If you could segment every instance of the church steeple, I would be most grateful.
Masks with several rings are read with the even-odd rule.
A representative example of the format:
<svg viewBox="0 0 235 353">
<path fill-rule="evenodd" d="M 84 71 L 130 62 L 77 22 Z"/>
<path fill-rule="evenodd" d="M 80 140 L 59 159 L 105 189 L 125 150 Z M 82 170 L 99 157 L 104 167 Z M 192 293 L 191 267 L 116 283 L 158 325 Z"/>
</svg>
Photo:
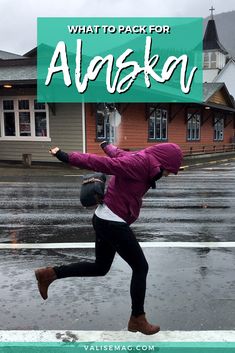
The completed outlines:
<svg viewBox="0 0 235 353">
<path fill-rule="evenodd" d="M 208 10 L 211 11 L 211 19 L 213 19 L 213 11 L 215 11 L 215 7 L 214 9 L 212 5 L 211 8 Z"/>
<path fill-rule="evenodd" d="M 204 60 L 203 71 L 203 78 L 204 82 L 213 82 L 213 81 L 219 73 L 224 67 L 226 63 L 226 58 L 228 54 L 227 50 L 224 47 L 221 43 L 219 39 L 213 13 L 215 9 L 214 10 L 213 6 L 209 9 L 211 12 L 211 17 L 208 21 L 203 40 L 203 56 Z"/>
<path fill-rule="evenodd" d="M 224 47 L 219 40 L 219 39 L 214 18 L 213 13 L 214 9 L 212 5 L 211 9 L 209 9 L 211 12 L 211 17 L 207 25 L 203 40 L 203 50 L 210 50 L 208 51 L 214 50 L 219 51 L 226 55 L 228 54 L 227 50 Z"/>
</svg>

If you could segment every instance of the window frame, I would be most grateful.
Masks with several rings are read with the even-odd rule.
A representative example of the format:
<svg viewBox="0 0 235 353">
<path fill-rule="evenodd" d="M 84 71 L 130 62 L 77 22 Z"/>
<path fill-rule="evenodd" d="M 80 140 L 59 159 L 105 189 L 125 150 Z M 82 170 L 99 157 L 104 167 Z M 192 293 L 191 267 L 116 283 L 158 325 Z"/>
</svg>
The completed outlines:
<svg viewBox="0 0 235 353">
<path fill-rule="evenodd" d="M 159 108 L 155 109 L 153 105 L 152 107 L 151 105 L 150 110 L 151 113 L 148 120 L 148 140 L 149 142 L 154 141 L 168 141 L 168 109 L 163 108 Z M 154 137 L 150 137 L 150 121 L 153 120 L 154 122 Z M 160 120 L 160 124 L 159 132 L 160 130 L 160 135 L 161 136 L 157 137 L 157 122 L 159 122 Z M 166 137 L 163 137 L 162 138 L 164 125 L 163 122 L 165 119 L 165 123 Z M 164 111 L 165 115 L 164 117 L 163 113 Z M 160 112 L 160 116 L 158 115 Z"/>
<path fill-rule="evenodd" d="M 104 103 L 101 107 L 96 109 L 95 115 L 96 119 L 95 118 L 96 124 L 96 141 L 99 142 L 105 140 L 109 141 L 107 142 L 115 143 L 116 141 L 116 134 L 117 132 L 115 127 L 110 124 L 110 115 L 111 113 L 105 105 Z M 103 136 L 98 136 L 98 118 L 99 120 L 98 114 L 102 115 L 101 116 L 100 118 L 103 119 L 103 129 L 104 133 Z"/>
<path fill-rule="evenodd" d="M 216 114 L 213 119 L 213 141 L 217 142 L 221 142 L 224 141 L 224 134 L 225 124 L 225 120 L 224 116 L 218 115 Z M 222 133 L 221 137 L 217 135 L 221 134 L 222 131 Z M 222 126 L 220 125 L 222 122 Z"/>
<path fill-rule="evenodd" d="M 8 96 L 4 96 L 0 97 L 0 141 L 51 141 L 50 135 L 49 122 L 49 107 L 47 103 L 45 103 L 45 109 L 34 109 L 34 103 L 36 99 L 36 96 Z M 47 136 L 36 136 L 35 125 L 35 112 L 46 112 L 46 126 Z M 15 118 L 15 136 L 5 136 L 5 124 L 4 113 L 6 112 L 14 112 Z M 25 112 L 30 112 L 30 128 L 31 136 L 20 136 L 20 112 L 24 113 Z M 3 106 L 3 102 L 7 100 L 13 100 L 14 104 L 13 110 L 4 110 Z M 23 100 L 29 101 L 29 109 L 19 109 L 19 101 Z"/>
<path fill-rule="evenodd" d="M 217 52 L 215 51 L 211 51 L 209 52 L 205 52 L 204 54 L 203 61 L 203 65 L 204 69 L 215 69 L 219 68 L 217 66 Z"/>
<path fill-rule="evenodd" d="M 187 142 L 197 142 L 201 140 L 201 113 L 199 112 L 194 112 L 196 113 L 191 112 L 187 112 L 187 117 L 186 134 L 186 138 Z M 191 119 L 195 119 L 199 118 L 199 122 L 198 133 L 197 135 L 197 127 L 198 121 L 193 120 Z M 190 128 L 189 130 L 189 126 L 190 124 Z M 189 132 L 190 129 L 190 134 Z"/>
</svg>

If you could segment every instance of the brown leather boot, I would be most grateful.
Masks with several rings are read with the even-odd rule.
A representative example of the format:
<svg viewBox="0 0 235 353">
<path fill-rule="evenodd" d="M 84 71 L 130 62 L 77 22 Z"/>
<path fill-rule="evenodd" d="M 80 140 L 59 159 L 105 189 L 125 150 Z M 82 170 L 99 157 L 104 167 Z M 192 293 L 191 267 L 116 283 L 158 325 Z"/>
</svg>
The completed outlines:
<svg viewBox="0 0 235 353">
<path fill-rule="evenodd" d="M 49 267 L 45 268 L 39 269 L 35 271 L 35 275 L 38 282 L 38 288 L 41 295 L 44 300 L 46 300 L 48 297 L 48 288 L 51 283 L 55 280 L 57 279 L 56 273 L 52 267 Z"/>
<path fill-rule="evenodd" d="M 160 326 L 150 324 L 146 319 L 145 314 L 139 315 L 141 316 L 136 317 L 132 315 L 130 318 L 128 325 L 128 331 L 135 332 L 140 332 L 146 335 L 151 335 L 156 333 L 160 331 Z"/>
</svg>

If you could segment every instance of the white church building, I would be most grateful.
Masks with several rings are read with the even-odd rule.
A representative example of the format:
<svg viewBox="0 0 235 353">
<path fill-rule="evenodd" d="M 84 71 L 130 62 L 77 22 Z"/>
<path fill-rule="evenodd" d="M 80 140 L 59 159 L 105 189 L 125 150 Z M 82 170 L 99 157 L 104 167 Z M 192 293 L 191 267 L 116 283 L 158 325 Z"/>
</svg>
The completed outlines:
<svg viewBox="0 0 235 353">
<path fill-rule="evenodd" d="M 218 35 L 215 21 L 213 15 L 213 8 L 211 8 L 211 12 L 212 12 L 210 20 L 208 22 L 205 32 L 203 40 L 203 54 L 204 58 L 203 77 L 203 82 L 212 83 L 219 83 L 224 82 L 230 94 L 235 98 L 235 59 L 230 56 L 228 52 L 221 43 Z"/>
</svg>

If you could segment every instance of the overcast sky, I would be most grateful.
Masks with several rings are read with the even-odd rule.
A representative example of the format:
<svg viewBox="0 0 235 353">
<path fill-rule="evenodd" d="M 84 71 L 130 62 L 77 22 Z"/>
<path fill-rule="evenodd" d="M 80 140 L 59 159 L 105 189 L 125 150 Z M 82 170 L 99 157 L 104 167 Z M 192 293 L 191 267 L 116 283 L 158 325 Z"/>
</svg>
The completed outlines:
<svg viewBox="0 0 235 353">
<path fill-rule="evenodd" d="M 88 0 L 0 0 L 1 19 L 0 24 L 0 50 L 8 51 L 13 53 L 22 54 L 26 53 L 37 45 L 37 35 L 36 31 L 37 17 L 179 17 L 206 17 L 210 14 L 209 9 L 212 4 L 215 8 L 215 14 L 235 10 L 235 0 Z"/>
</svg>

